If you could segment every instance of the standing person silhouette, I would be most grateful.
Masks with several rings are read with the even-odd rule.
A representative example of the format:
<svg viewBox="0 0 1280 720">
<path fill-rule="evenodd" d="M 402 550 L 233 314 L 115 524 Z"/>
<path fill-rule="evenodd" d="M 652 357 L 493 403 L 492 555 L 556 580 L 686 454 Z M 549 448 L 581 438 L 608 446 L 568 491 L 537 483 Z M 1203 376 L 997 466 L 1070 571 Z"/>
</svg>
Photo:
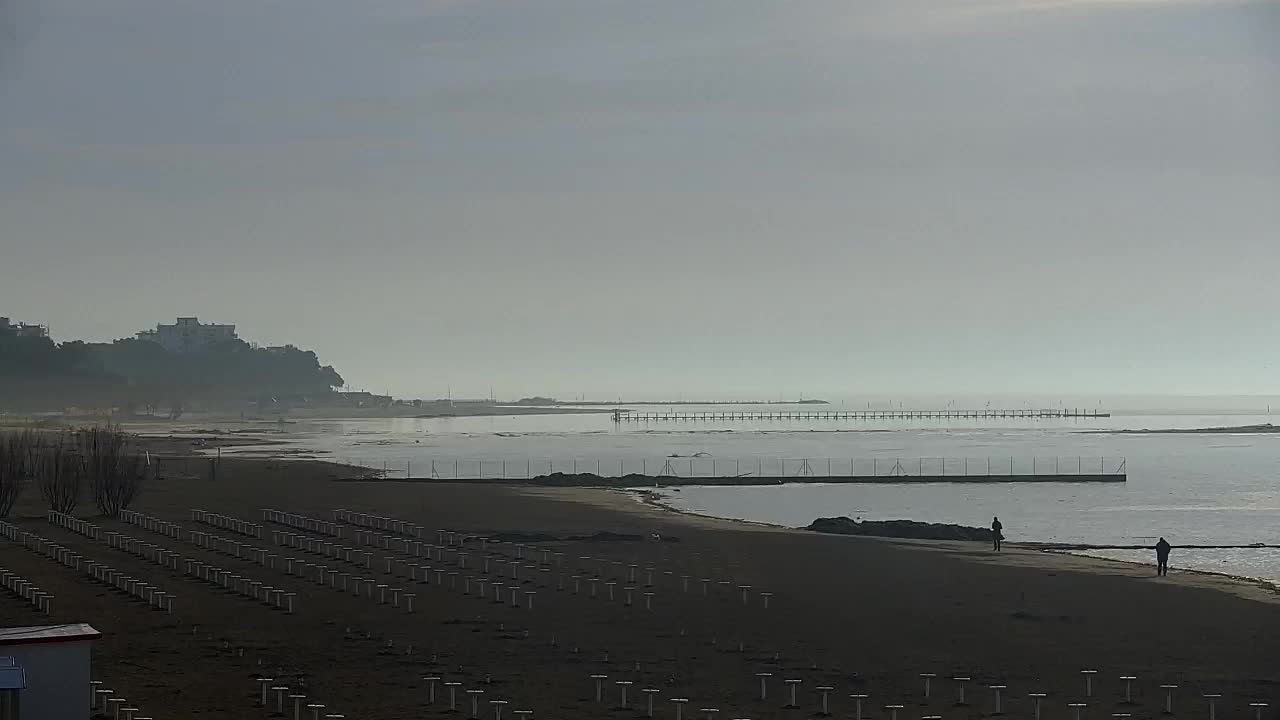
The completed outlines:
<svg viewBox="0 0 1280 720">
<path fill-rule="evenodd" d="M 1161 536 L 1155 546 L 1158 564 L 1157 569 L 1158 576 L 1167 576 L 1168 568 L 1168 560 L 1171 549 L 1171 545 Z"/>
<path fill-rule="evenodd" d="M 1002 524 L 998 517 L 993 517 L 993 521 L 991 525 L 992 538 L 993 542 L 993 549 L 996 551 L 1000 551 L 1003 538 L 1002 531 Z"/>
</svg>

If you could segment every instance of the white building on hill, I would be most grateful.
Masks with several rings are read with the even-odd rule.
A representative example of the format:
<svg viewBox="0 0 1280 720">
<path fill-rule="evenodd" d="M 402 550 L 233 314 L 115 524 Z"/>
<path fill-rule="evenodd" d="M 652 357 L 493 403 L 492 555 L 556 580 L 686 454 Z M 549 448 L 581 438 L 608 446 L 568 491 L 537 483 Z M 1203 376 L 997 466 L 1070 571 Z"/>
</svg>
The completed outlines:
<svg viewBox="0 0 1280 720">
<path fill-rule="evenodd" d="M 137 339 L 157 343 L 170 352 L 186 352 L 199 351 L 212 344 L 239 339 L 234 325 L 201 324 L 196 317 L 179 317 L 175 324 L 158 324 L 155 330 L 148 330 L 137 333 Z"/>
<path fill-rule="evenodd" d="M 0 329 L 19 337 L 36 338 L 49 338 L 49 331 L 47 326 L 36 324 L 29 324 L 22 322 L 12 323 L 8 317 L 0 317 Z"/>
</svg>

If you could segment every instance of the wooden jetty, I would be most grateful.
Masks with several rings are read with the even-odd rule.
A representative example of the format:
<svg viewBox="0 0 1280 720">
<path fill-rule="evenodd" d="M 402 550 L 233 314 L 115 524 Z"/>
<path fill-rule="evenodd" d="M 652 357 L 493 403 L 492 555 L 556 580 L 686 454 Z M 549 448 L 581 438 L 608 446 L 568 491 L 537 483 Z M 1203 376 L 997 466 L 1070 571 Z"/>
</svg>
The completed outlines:
<svg viewBox="0 0 1280 720">
<path fill-rule="evenodd" d="M 794 420 L 839 421 L 907 420 L 916 419 L 947 420 L 976 419 L 1034 419 L 1109 418 L 1111 413 L 1085 409 L 1034 409 L 928 410 L 861 410 L 851 411 L 839 410 L 743 411 L 667 412 L 637 412 L 619 408 L 612 412 L 613 422 L 670 422 L 781 421 Z"/>
</svg>

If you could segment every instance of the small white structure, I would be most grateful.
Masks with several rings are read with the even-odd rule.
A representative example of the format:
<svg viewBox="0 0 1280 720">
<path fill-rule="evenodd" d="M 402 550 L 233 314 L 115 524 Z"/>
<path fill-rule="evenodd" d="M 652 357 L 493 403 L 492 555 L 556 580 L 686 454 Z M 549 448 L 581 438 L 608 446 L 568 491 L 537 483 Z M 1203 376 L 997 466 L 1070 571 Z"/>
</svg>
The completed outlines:
<svg viewBox="0 0 1280 720">
<path fill-rule="evenodd" d="M 199 351 L 212 344 L 239 339 L 234 325 L 200 323 L 197 317 L 178 317 L 175 324 L 158 324 L 155 330 L 148 330 L 137 333 L 137 339 L 159 344 L 168 352 L 181 353 Z"/>
<path fill-rule="evenodd" d="M 90 716 L 91 644 L 102 635 L 90 625 L 77 623 L 64 625 L 0 628 L 0 657 L 12 657 L 9 669 L 19 669 L 25 677 L 25 689 L 16 687 L 18 714 L 10 717 L 26 720 L 87 720 Z"/>
</svg>

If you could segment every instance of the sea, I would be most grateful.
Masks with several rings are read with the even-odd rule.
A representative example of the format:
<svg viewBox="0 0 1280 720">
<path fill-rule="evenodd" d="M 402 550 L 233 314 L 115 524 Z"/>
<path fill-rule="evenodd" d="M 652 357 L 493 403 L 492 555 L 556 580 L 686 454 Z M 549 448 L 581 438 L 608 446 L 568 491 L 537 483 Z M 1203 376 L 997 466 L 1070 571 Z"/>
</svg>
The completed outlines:
<svg viewBox="0 0 1280 720">
<path fill-rule="evenodd" d="M 844 516 L 866 520 L 905 519 L 986 527 L 998 515 L 1008 540 L 1103 545 L 1153 545 L 1161 535 L 1175 546 L 1170 567 L 1215 572 L 1280 583 L 1280 549 L 1177 549 L 1178 545 L 1280 544 L 1280 433 L 1234 432 L 1148 434 L 1124 431 L 1244 427 L 1271 423 L 1271 415 L 1117 414 L 1109 418 L 835 420 L 817 419 L 615 422 L 609 414 L 557 414 L 549 415 L 309 421 L 289 428 L 287 447 L 303 456 L 322 457 L 383 470 L 390 476 L 457 478 L 496 477 L 520 478 L 547 472 L 699 476 L 765 473 L 803 478 L 811 482 L 750 487 L 691 486 L 660 490 L 665 502 L 682 511 L 801 528 L 819 517 Z M 820 482 L 823 474 L 937 472 L 945 466 L 947 474 L 991 472 L 1126 472 L 1125 483 L 1019 483 L 841 484 Z M 734 407 L 722 406 L 632 407 L 635 412 L 723 413 L 764 411 L 810 413 L 836 410 L 813 405 Z M 1088 554 L 1126 561 L 1154 563 L 1153 552 L 1109 549 Z"/>
</svg>

